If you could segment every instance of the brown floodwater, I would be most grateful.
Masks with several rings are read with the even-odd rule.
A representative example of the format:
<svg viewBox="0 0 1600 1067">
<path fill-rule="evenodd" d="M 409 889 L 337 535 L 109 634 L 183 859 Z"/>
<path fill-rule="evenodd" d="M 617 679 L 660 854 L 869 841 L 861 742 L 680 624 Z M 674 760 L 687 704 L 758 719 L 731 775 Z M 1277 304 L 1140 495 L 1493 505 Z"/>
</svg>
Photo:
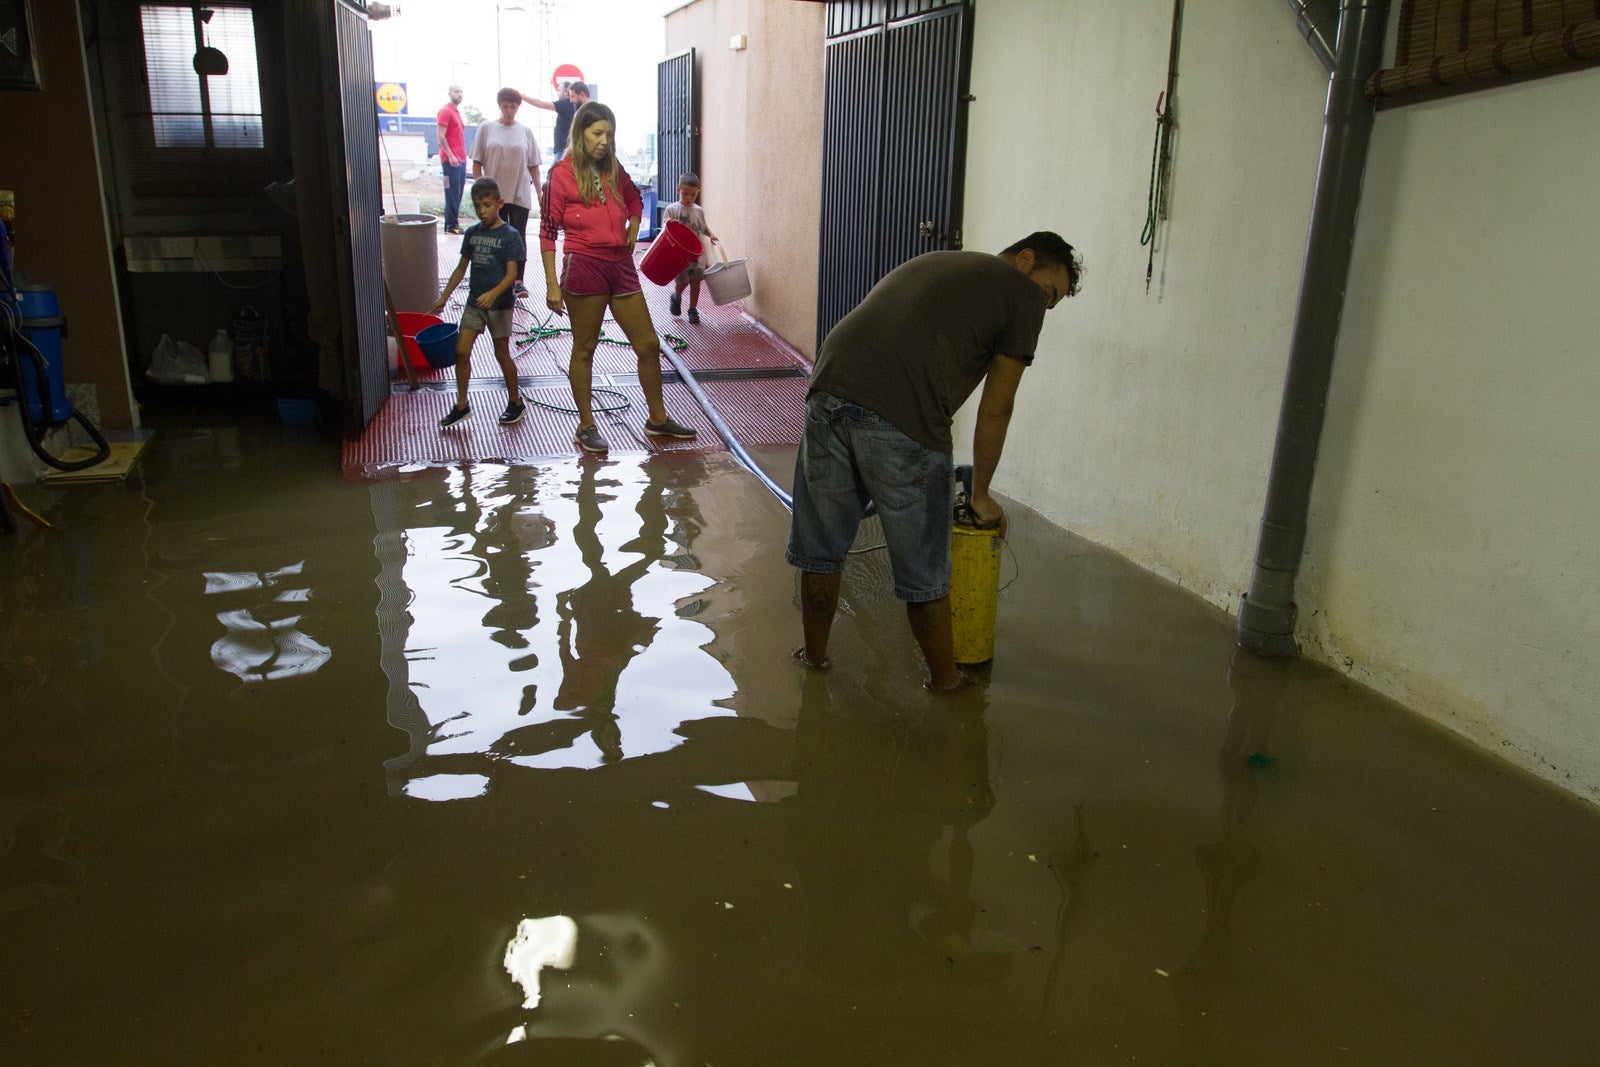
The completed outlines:
<svg viewBox="0 0 1600 1067">
<path fill-rule="evenodd" d="M 27 493 L 56 527 L 0 541 L 0 1064 L 564 1064 L 1579 1063 L 1600 1056 L 1600 820 L 1595 812 L 1323 668 L 1238 658 L 1225 614 L 1016 507 L 993 666 L 959 695 L 930 694 L 880 551 L 852 558 L 829 674 L 807 673 L 787 657 L 800 631 L 782 506 L 726 455 L 668 455 L 339 473 L 337 446 L 284 428 L 164 429 L 127 485 Z"/>
</svg>

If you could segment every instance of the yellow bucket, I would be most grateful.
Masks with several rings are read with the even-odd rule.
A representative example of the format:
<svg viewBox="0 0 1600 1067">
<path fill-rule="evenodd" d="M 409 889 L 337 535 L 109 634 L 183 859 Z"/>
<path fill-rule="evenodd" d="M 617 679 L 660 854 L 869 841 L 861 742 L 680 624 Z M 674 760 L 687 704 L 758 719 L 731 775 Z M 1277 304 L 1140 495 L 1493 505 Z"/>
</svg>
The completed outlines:
<svg viewBox="0 0 1600 1067">
<path fill-rule="evenodd" d="M 955 660 L 958 664 L 971 665 L 986 663 L 993 659 L 1001 557 L 1001 539 L 996 531 L 955 525 L 952 529 L 950 603 L 952 618 Z"/>
</svg>

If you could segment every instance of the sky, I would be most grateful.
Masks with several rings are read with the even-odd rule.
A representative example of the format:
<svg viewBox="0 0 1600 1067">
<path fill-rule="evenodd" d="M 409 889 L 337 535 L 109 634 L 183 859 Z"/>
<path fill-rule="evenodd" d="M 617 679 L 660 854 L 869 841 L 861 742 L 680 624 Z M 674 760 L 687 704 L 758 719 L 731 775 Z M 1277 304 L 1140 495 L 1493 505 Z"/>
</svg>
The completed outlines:
<svg viewBox="0 0 1600 1067">
<path fill-rule="evenodd" d="M 551 75 L 556 64 L 575 64 L 599 89 L 599 98 L 617 113 L 619 149 L 632 152 L 644 147 L 656 124 L 657 62 L 665 56 L 663 13 L 682 1 L 647 0 L 398 0 L 399 15 L 372 23 L 375 80 L 406 82 L 409 115 L 433 115 L 446 101 L 449 84 L 462 85 L 465 105 L 474 105 L 486 116 L 496 115 L 494 93 L 503 85 L 551 99 Z M 524 105 L 518 119 L 541 132 L 540 143 L 549 144 L 553 114 Z"/>
</svg>

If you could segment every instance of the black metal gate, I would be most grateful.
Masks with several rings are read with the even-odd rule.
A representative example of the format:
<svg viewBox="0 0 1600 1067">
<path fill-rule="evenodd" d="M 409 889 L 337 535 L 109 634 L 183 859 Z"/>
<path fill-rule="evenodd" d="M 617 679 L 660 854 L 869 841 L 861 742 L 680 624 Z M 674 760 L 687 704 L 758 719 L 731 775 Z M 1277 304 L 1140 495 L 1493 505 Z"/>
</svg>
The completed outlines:
<svg viewBox="0 0 1600 1067">
<path fill-rule="evenodd" d="M 698 172 L 700 131 L 695 90 L 695 51 L 690 49 L 661 60 L 658 64 L 657 177 L 656 181 L 657 203 L 654 224 L 658 231 L 664 209 L 675 197 L 677 177 L 686 172 Z"/>
<path fill-rule="evenodd" d="M 335 193 L 336 226 L 342 239 L 335 243 L 339 273 L 351 282 L 339 287 L 344 338 L 347 409 L 363 428 L 391 393 L 384 323 L 383 269 L 379 217 L 381 208 L 376 109 L 373 100 L 373 69 L 371 37 L 365 13 L 355 0 L 337 0 L 332 5 L 337 48 L 337 71 L 329 71 L 328 82 L 339 86 L 338 112 L 329 126 L 339 137 L 333 146 Z"/>
<path fill-rule="evenodd" d="M 827 20 L 817 345 L 886 272 L 927 250 L 961 248 L 962 187 L 971 47 L 971 0 L 829 0 Z"/>
</svg>

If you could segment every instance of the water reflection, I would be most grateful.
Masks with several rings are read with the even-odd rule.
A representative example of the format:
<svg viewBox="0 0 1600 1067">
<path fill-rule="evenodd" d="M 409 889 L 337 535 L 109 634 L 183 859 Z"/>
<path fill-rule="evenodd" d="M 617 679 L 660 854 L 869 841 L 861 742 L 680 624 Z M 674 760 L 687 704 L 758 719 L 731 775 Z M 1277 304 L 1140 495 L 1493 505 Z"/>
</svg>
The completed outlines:
<svg viewBox="0 0 1600 1067">
<path fill-rule="evenodd" d="M 204 572 L 205 594 L 235 597 L 253 593 L 257 604 L 220 612 L 217 617 L 227 632 L 211 646 L 212 661 L 219 667 L 247 682 L 272 681 L 314 673 L 332 657 L 331 649 L 301 631 L 302 614 L 282 614 L 278 604 L 302 604 L 311 600 L 312 590 L 297 584 L 303 580 L 304 559 L 290 565 L 263 572 Z"/>
<path fill-rule="evenodd" d="M 704 524 L 693 490 L 704 476 L 702 465 L 663 455 L 636 464 L 584 462 L 558 468 L 469 466 L 374 484 L 385 665 L 390 681 L 389 720 L 411 738 L 407 753 L 388 761 L 392 792 L 405 792 L 404 781 L 424 756 L 453 770 L 469 770 L 463 759 L 538 768 L 589 768 L 671 748 L 683 741 L 674 729 L 683 721 L 720 713 L 714 704 L 733 695 L 732 677 L 705 649 L 713 633 L 694 619 L 716 582 L 701 573 L 690 546 Z"/>
<path fill-rule="evenodd" d="M 1264 774 L 1270 773 L 1271 733 L 1281 713 L 1293 665 L 1289 660 L 1263 658 L 1235 649 L 1227 674 L 1232 699 L 1224 742 L 1216 762 L 1222 785 L 1221 837 L 1197 847 L 1193 854 L 1205 881 L 1205 923 L 1191 956 L 1173 973 L 1174 997 L 1189 1023 L 1183 1029 L 1187 1057 L 1193 1062 L 1227 1062 L 1223 1050 L 1215 1046 L 1207 1014 L 1219 1007 L 1220 992 L 1229 987 L 1233 915 L 1241 890 L 1260 876 L 1263 855 L 1256 841 L 1256 809 Z"/>
<path fill-rule="evenodd" d="M 505 951 L 503 967 L 523 991 L 524 1019 L 510 1030 L 495 1062 L 639 1065 L 689 1062 L 671 1035 L 677 1012 L 670 1000 L 666 969 L 667 949 L 651 923 L 634 915 L 597 913 L 571 918 L 564 915 L 522 920 Z"/>
<path fill-rule="evenodd" d="M 1008 967 L 1009 955 L 978 923 L 979 908 L 973 897 L 974 865 L 972 831 L 993 809 L 984 696 L 980 689 L 955 695 L 931 694 L 896 706 L 862 692 L 837 692 L 830 676 L 807 676 L 797 732 L 798 792 L 785 804 L 799 885 L 808 900 L 805 948 L 808 966 L 833 981 L 867 984 L 908 978 L 985 985 L 998 984 Z"/>
</svg>

